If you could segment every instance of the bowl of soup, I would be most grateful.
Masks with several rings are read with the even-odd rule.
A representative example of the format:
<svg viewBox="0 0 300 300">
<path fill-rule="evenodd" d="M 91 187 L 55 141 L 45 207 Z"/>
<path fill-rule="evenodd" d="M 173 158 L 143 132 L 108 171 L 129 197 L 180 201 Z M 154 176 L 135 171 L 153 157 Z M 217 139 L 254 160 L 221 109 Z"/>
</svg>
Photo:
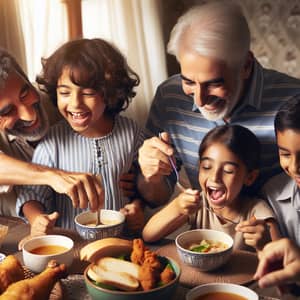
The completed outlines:
<svg viewBox="0 0 300 300">
<path fill-rule="evenodd" d="M 187 292 L 186 296 L 186 300 L 259 300 L 258 295 L 253 291 L 247 287 L 235 284 L 223 283 L 208 283 L 210 284 L 205 284 L 197 286 Z"/>
<path fill-rule="evenodd" d="M 231 236 L 221 231 L 206 229 L 197 229 L 184 232 L 180 234 L 176 237 L 175 241 L 177 252 L 180 258 L 184 263 L 201 271 L 209 271 L 214 270 L 220 267 L 226 263 L 229 259 L 231 255 L 233 250 L 233 246 L 234 242 Z"/>
<path fill-rule="evenodd" d="M 40 273 L 45 269 L 47 265 L 50 260 L 56 260 L 58 263 L 67 265 L 65 267 L 70 267 L 73 261 L 73 253 L 74 243 L 72 239 L 66 236 L 60 235 L 44 235 L 42 236 L 34 237 L 26 241 L 23 246 L 22 251 L 24 265 L 32 271 L 36 273 Z"/>
<path fill-rule="evenodd" d="M 80 214 L 75 217 L 75 223 L 76 229 L 79 234 L 83 239 L 88 240 L 93 240 L 105 238 L 110 237 L 116 237 L 121 235 L 123 231 L 125 221 L 125 217 L 122 213 L 118 211 L 112 210 L 101 209 L 100 214 L 100 224 L 96 226 L 97 216 L 96 212 L 87 211 Z"/>
</svg>

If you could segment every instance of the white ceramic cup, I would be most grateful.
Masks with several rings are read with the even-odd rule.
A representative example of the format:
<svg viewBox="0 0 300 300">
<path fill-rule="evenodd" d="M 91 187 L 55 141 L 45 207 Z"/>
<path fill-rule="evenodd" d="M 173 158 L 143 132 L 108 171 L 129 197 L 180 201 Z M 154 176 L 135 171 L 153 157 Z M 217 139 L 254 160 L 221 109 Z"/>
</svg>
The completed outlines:
<svg viewBox="0 0 300 300">
<path fill-rule="evenodd" d="M 27 267 L 32 271 L 36 273 L 40 273 L 46 268 L 49 261 L 54 259 L 57 263 L 64 264 L 68 267 L 72 264 L 74 255 L 73 256 L 73 251 L 74 243 L 72 239 L 66 236 L 60 235 L 44 235 L 42 236 L 35 237 L 25 242 L 22 250 L 23 256 L 23 261 L 26 267 Z M 67 250 L 63 252 L 57 254 L 43 255 L 29 252 L 36 248 L 42 246 L 46 245 L 56 245 L 61 246 L 67 248 Z"/>
</svg>

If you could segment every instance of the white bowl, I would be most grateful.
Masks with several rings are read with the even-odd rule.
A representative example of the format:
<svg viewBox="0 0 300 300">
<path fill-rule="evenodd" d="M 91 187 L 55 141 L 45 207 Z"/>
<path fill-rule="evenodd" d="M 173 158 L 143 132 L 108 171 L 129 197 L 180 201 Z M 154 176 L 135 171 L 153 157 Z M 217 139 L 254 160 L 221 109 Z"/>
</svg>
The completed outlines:
<svg viewBox="0 0 300 300">
<path fill-rule="evenodd" d="M 68 237 L 61 235 L 44 235 L 42 236 L 34 237 L 24 243 L 22 251 L 23 257 L 23 261 L 26 267 L 27 267 L 32 271 L 36 273 L 40 273 L 46 268 L 49 261 L 54 259 L 61 264 L 65 264 L 67 268 L 72 265 L 73 259 L 73 251 L 74 243 L 72 239 Z M 47 246 L 45 245 L 50 245 L 61 246 L 67 249 L 62 252 L 55 254 L 35 254 L 31 252 L 33 250 L 37 248 L 43 246 Z"/>
<path fill-rule="evenodd" d="M 110 237 L 116 237 L 121 235 L 123 231 L 125 220 L 125 216 L 121 212 L 113 210 L 108 210 L 102 209 L 100 212 L 100 219 L 103 224 L 96 226 L 94 225 L 90 226 L 91 223 L 95 223 L 97 217 L 96 212 L 87 211 L 80 214 L 75 217 L 75 226 L 77 231 L 81 237 L 87 240 L 92 240 L 105 238 Z"/>
<path fill-rule="evenodd" d="M 186 300 L 194 300 L 198 299 L 199 296 L 214 292 L 221 292 L 230 293 L 243 297 L 247 300 L 258 300 L 259 298 L 257 294 L 255 292 L 248 288 L 240 285 L 227 283 L 208 283 L 210 284 L 205 284 L 197 286 L 189 291 L 186 295 Z"/>
<path fill-rule="evenodd" d="M 231 236 L 221 231 L 206 229 L 196 229 L 184 232 L 180 234 L 176 237 L 175 242 L 178 254 L 180 258 L 184 263 L 201 271 L 210 271 L 218 268 L 225 264 L 229 259 L 232 253 L 233 249 L 233 244 L 234 242 Z M 218 241 L 222 242 L 229 247 L 224 250 L 212 253 L 201 253 L 188 250 L 188 247 L 193 243 L 199 243 L 203 240 L 207 240 Z"/>
</svg>

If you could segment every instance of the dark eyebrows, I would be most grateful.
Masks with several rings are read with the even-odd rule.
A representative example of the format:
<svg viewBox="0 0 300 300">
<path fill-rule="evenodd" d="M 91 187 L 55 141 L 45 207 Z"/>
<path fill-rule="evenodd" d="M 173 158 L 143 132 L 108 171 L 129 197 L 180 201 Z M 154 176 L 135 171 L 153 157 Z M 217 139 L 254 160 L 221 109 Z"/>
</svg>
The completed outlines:
<svg viewBox="0 0 300 300">
<path fill-rule="evenodd" d="M 289 152 L 289 150 L 279 145 L 278 144 L 278 148 L 279 150 Z"/>
<path fill-rule="evenodd" d="M 68 85 L 60 84 L 61 85 L 57 85 L 56 88 L 69 88 L 69 86 Z"/>
<path fill-rule="evenodd" d="M 217 84 L 221 84 L 222 82 L 222 85 L 225 81 L 223 77 L 216 77 L 218 78 L 214 78 L 201 83 L 203 85 Z M 185 81 L 191 82 L 195 82 L 194 81 L 186 77 L 182 74 L 180 74 L 181 79 Z"/>
<path fill-rule="evenodd" d="M 0 116 L 7 114 L 10 110 L 12 106 L 13 105 L 8 105 L 0 109 Z"/>
<path fill-rule="evenodd" d="M 201 159 L 200 157 L 200 162 L 207 161 L 212 161 L 212 159 L 208 157 L 202 157 Z"/>
<path fill-rule="evenodd" d="M 181 79 L 187 81 L 192 82 L 194 81 L 186 77 L 182 74 L 180 74 Z"/>
<path fill-rule="evenodd" d="M 225 165 L 229 165 L 228 164 L 238 168 L 239 166 L 239 164 L 235 162 L 230 161 L 226 161 L 222 163 Z M 203 157 L 200 159 L 200 163 L 201 163 L 205 161 L 214 161 L 214 160 L 208 157 Z"/>
</svg>

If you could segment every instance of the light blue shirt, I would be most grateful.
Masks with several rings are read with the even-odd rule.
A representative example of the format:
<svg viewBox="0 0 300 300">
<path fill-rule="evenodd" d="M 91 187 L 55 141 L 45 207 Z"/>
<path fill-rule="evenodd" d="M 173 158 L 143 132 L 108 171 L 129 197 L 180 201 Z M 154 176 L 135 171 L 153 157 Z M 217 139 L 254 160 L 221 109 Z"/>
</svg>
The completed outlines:
<svg viewBox="0 0 300 300">
<path fill-rule="evenodd" d="M 280 229 L 282 234 L 292 239 L 300 246 L 300 190 L 295 181 L 291 178 L 285 173 L 280 173 L 269 180 L 264 186 L 262 190 L 263 196 L 266 198 L 276 214 L 276 218 L 280 225 Z"/>
<path fill-rule="evenodd" d="M 262 145 L 262 158 L 261 183 L 272 176 L 279 173 L 280 169 L 274 130 L 274 117 L 280 106 L 286 101 L 292 98 L 296 97 L 300 98 L 300 80 L 275 71 L 264 69 L 255 59 L 250 85 L 245 95 L 241 100 L 239 107 L 231 115 L 229 123 L 241 125 L 246 127 L 256 134 Z M 199 146 L 203 138 L 208 131 L 216 126 L 225 124 L 224 120 L 214 121 L 210 121 L 204 118 L 193 102 L 193 98 L 184 94 L 182 88 L 180 75 L 174 75 L 160 85 L 158 88 L 150 110 L 149 118 L 146 125 L 148 135 L 158 135 L 159 132 L 164 131 L 170 133 L 172 142 L 183 165 L 193 188 L 199 189 L 198 176 L 198 152 Z"/>
<path fill-rule="evenodd" d="M 124 197 L 119 187 L 119 179 L 122 174 L 126 173 L 130 170 L 132 163 L 137 161 L 137 156 L 138 150 L 144 139 L 144 135 L 143 131 L 134 121 L 122 116 L 116 116 L 115 123 L 112 132 L 105 136 L 98 138 L 88 138 L 81 135 L 74 131 L 65 120 L 51 128 L 46 138 L 35 149 L 32 161 L 35 163 L 74 172 L 86 172 L 94 174 L 101 174 L 105 193 L 105 208 L 108 209 L 118 210 L 128 203 L 129 199 Z M 64 194 L 59 194 L 54 191 L 48 186 L 40 185 L 42 186 L 21 186 L 19 196 L 17 200 L 16 211 L 19 216 L 22 216 L 21 211 L 21 207 L 26 201 L 33 200 L 40 201 L 44 206 L 48 214 L 54 211 L 58 211 L 60 216 L 55 225 L 67 228 L 75 228 L 74 221 L 74 217 L 83 211 L 82 209 L 73 207 L 70 198 Z"/>
</svg>

